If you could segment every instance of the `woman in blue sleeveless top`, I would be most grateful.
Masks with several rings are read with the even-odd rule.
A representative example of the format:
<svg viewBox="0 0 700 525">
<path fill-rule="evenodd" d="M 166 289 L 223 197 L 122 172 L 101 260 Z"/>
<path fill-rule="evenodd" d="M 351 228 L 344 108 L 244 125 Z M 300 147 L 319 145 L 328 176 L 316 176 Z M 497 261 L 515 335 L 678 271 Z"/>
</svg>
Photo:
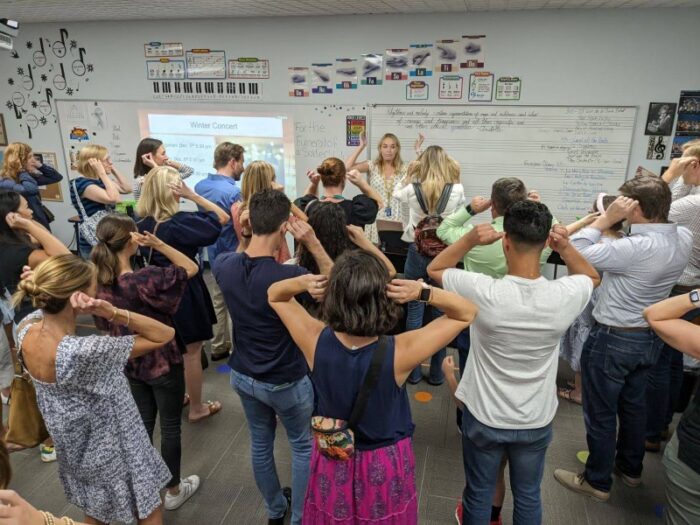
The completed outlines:
<svg viewBox="0 0 700 525">
<path fill-rule="evenodd" d="M 472 322 L 478 308 L 464 298 L 437 288 L 427 287 L 418 281 L 391 280 L 385 265 L 372 254 L 364 251 L 348 251 L 336 260 L 330 277 L 307 275 L 274 283 L 268 290 L 268 299 L 307 360 L 317 396 L 315 415 L 348 421 L 380 337 L 389 332 L 399 321 L 402 303 L 421 299 L 444 311 L 445 315 L 421 329 L 395 336 L 386 336 L 386 350 L 377 383 L 371 392 L 363 414 L 353 429 L 355 437 L 355 454 L 347 461 L 331 459 L 319 453 L 318 446 L 314 444 L 302 523 L 315 525 L 341 523 L 417 524 L 417 500 L 415 484 L 415 465 L 411 437 L 414 429 L 405 383 L 412 369 L 446 345 Z M 313 318 L 293 297 L 307 291 L 317 298 L 325 289 L 320 320 Z"/>
</svg>

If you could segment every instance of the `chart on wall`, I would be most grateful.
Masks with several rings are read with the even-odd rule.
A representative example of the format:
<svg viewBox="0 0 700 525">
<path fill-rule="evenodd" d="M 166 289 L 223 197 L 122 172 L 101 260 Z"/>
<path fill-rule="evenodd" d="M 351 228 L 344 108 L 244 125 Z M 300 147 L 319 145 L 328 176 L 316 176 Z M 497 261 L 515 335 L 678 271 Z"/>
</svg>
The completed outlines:
<svg viewBox="0 0 700 525">
<path fill-rule="evenodd" d="M 637 107 L 552 106 L 428 105 L 377 105 L 369 109 L 369 142 L 372 143 L 385 133 L 395 133 L 403 144 L 412 144 L 420 132 L 426 136 L 424 146 L 440 145 L 461 165 L 461 178 L 467 196 L 479 195 L 488 196 L 493 182 L 500 177 L 517 177 L 523 180 L 529 189 L 538 191 L 543 201 L 560 221 L 568 222 L 587 212 L 599 192 L 614 193 L 626 178 Z"/>
<path fill-rule="evenodd" d="M 307 184 L 306 172 L 317 167 L 324 158 L 331 156 L 343 156 L 347 149 L 348 117 L 358 120 L 364 117 L 366 107 L 354 105 L 303 105 L 247 104 L 243 105 L 81 100 L 58 100 L 57 104 L 59 125 L 66 159 L 74 159 L 77 151 L 87 143 L 106 145 L 117 168 L 125 174 L 132 172 L 136 147 L 141 138 L 151 136 L 164 141 L 169 158 L 193 166 L 195 173 L 187 182 L 192 186 L 212 171 L 213 152 L 217 145 L 225 141 L 237 142 L 245 148 L 246 161 L 263 160 L 274 165 L 278 182 L 284 185 L 288 195 L 295 197 Z"/>
</svg>

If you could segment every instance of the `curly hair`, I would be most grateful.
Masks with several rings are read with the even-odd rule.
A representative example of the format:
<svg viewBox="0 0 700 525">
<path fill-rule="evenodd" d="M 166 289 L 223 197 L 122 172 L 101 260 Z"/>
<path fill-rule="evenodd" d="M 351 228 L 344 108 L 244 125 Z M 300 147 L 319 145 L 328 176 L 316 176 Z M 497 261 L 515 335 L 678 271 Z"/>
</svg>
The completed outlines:
<svg viewBox="0 0 700 525">
<path fill-rule="evenodd" d="M 334 203 L 328 202 L 317 202 L 309 211 L 309 223 L 327 254 L 333 260 L 349 249 L 355 248 L 350 238 L 346 226 L 346 216 L 342 208 Z M 299 244 L 297 252 L 297 264 L 315 275 L 320 273 L 317 263 L 312 255 L 303 244 Z"/>
<path fill-rule="evenodd" d="M 19 182 L 19 174 L 23 171 L 32 153 L 31 147 L 25 143 L 15 142 L 5 147 L 2 169 L 0 169 L 0 177 L 14 180 L 16 183 Z"/>
<path fill-rule="evenodd" d="M 336 260 L 331 273 L 327 290 L 322 304 L 321 319 L 335 331 L 351 335 L 368 337 L 382 335 L 390 332 L 397 324 L 402 314 L 402 308 L 387 296 L 386 287 L 391 278 L 385 265 L 373 254 L 360 250 L 348 250 Z"/>
</svg>

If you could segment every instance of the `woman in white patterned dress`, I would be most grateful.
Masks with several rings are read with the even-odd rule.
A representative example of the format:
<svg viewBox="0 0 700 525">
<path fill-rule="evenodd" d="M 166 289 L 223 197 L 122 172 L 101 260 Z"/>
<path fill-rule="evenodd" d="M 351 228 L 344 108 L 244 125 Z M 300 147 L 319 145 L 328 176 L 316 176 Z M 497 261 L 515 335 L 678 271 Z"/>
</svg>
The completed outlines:
<svg viewBox="0 0 700 525">
<path fill-rule="evenodd" d="M 368 173 L 368 182 L 381 196 L 385 204 L 384 208 L 380 209 L 377 215 L 377 219 L 387 220 L 399 222 L 404 226 L 408 219 L 408 208 L 393 197 L 394 191 L 404 185 L 404 179 L 407 174 L 408 164 L 404 163 L 400 154 L 401 148 L 399 140 L 393 133 L 384 134 L 378 144 L 378 154 L 376 158 L 357 163 L 358 158 L 367 145 L 366 134 L 361 133 L 359 146 L 345 162 L 347 170 L 356 169 L 363 173 Z M 370 240 L 375 244 L 379 244 L 376 222 L 367 226 L 365 231 Z M 420 134 L 415 143 L 416 156 L 420 155 L 420 148 L 425 138 Z"/>
<path fill-rule="evenodd" d="M 68 500 L 83 510 L 88 524 L 109 523 L 113 521 L 132 522 L 135 517 L 140 525 L 161 525 L 162 519 L 160 491 L 171 478 L 171 474 L 155 448 L 151 444 L 131 393 L 124 369 L 128 359 L 138 357 L 163 346 L 175 336 L 173 328 L 142 315 L 116 308 L 106 301 L 92 298 L 96 290 L 95 265 L 71 254 L 50 257 L 19 283 L 15 302 L 30 298 L 38 311 L 28 315 L 20 326 L 18 337 L 18 356 L 21 364 L 33 379 L 39 407 L 57 449 L 59 476 Z M 96 335 L 76 336 L 76 315 L 92 315 L 128 327 L 135 335 L 117 337 Z"/>
</svg>

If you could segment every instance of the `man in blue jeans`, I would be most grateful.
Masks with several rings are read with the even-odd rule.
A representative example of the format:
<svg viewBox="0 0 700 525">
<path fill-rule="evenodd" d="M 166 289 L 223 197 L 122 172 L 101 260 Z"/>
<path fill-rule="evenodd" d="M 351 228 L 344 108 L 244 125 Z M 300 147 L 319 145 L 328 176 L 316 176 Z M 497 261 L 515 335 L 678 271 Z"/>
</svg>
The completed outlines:
<svg viewBox="0 0 700 525">
<path fill-rule="evenodd" d="M 504 213 L 503 232 L 498 232 L 489 224 L 479 224 L 438 255 L 428 267 L 429 276 L 448 290 L 458 293 L 478 305 L 480 313 L 470 327 L 472 349 L 455 396 L 464 404 L 462 427 L 466 484 L 461 505 L 457 510 L 458 521 L 469 525 L 490 523 L 492 501 L 503 457 L 507 457 L 514 500 L 513 523 L 518 524 L 542 523 L 540 488 L 546 451 L 552 437 L 552 421 L 557 410 L 556 382 L 559 342 L 562 335 L 587 304 L 599 278 L 595 270 L 568 241 L 566 229 L 559 225 L 552 226 L 552 216 L 544 204 L 527 200 L 512 204 Z M 455 265 L 475 246 L 492 244 L 501 238 L 507 264 L 507 274 L 501 278 L 455 269 Z M 540 273 L 540 256 L 548 240 L 551 247 L 558 252 L 566 263 L 569 275 L 554 281 L 546 280 Z"/>
<path fill-rule="evenodd" d="M 241 216 L 244 228 L 248 220 L 253 235 L 243 252 L 220 254 L 214 262 L 213 271 L 233 321 L 233 336 L 236 349 L 229 360 L 232 387 L 240 396 L 250 431 L 252 463 L 256 483 L 263 496 L 271 525 L 281 525 L 291 503 L 291 524 L 300 524 L 309 472 L 312 443 L 310 423 L 314 402 L 313 390 L 305 360 L 281 321 L 268 304 L 267 289 L 275 282 L 308 273 L 305 269 L 295 265 L 283 265 L 276 262 L 275 254 L 281 242 L 285 242 L 283 234 L 289 232 L 312 253 L 322 273 L 329 274 L 333 263 L 323 249 L 310 226 L 302 221 L 290 222 L 290 202 L 283 192 L 267 189 L 254 195 L 249 206 L 249 218 Z M 292 453 L 292 489 L 282 489 L 274 463 L 274 441 L 278 416 L 285 428 Z"/>
<path fill-rule="evenodd" d="M 646 416 L 645 394 L 649 370 L 657 363 L 663 342 L 649 327 L 642 314 L 645 308 L 667 297 L 687 264 L 692 246 L 692 234 L 688 229 L 668 222 L 672 194 L 666 182 L 654 176 L 640 176 L 629 180 L 620 187 L 621 196 L 590 226 L 579 231 L 571 241 L 594 266 L 604 273 L 599 297 L 592 312 L 596 322 L 582 351 L 583 408 L 589 454 L 584 473 L 578 473 L 560 469 L 555 470 L 554 478 L 567 488 L 600 501 L 607 501 L 612 487 L 613 469 L 627 486 L 636 487 L 640 485 L 645 450 Z M 603 231 L 621 220 L 627 220 L 631 227 L 629 237 L 605 243 L 599 243 Z"/>
</svg>

